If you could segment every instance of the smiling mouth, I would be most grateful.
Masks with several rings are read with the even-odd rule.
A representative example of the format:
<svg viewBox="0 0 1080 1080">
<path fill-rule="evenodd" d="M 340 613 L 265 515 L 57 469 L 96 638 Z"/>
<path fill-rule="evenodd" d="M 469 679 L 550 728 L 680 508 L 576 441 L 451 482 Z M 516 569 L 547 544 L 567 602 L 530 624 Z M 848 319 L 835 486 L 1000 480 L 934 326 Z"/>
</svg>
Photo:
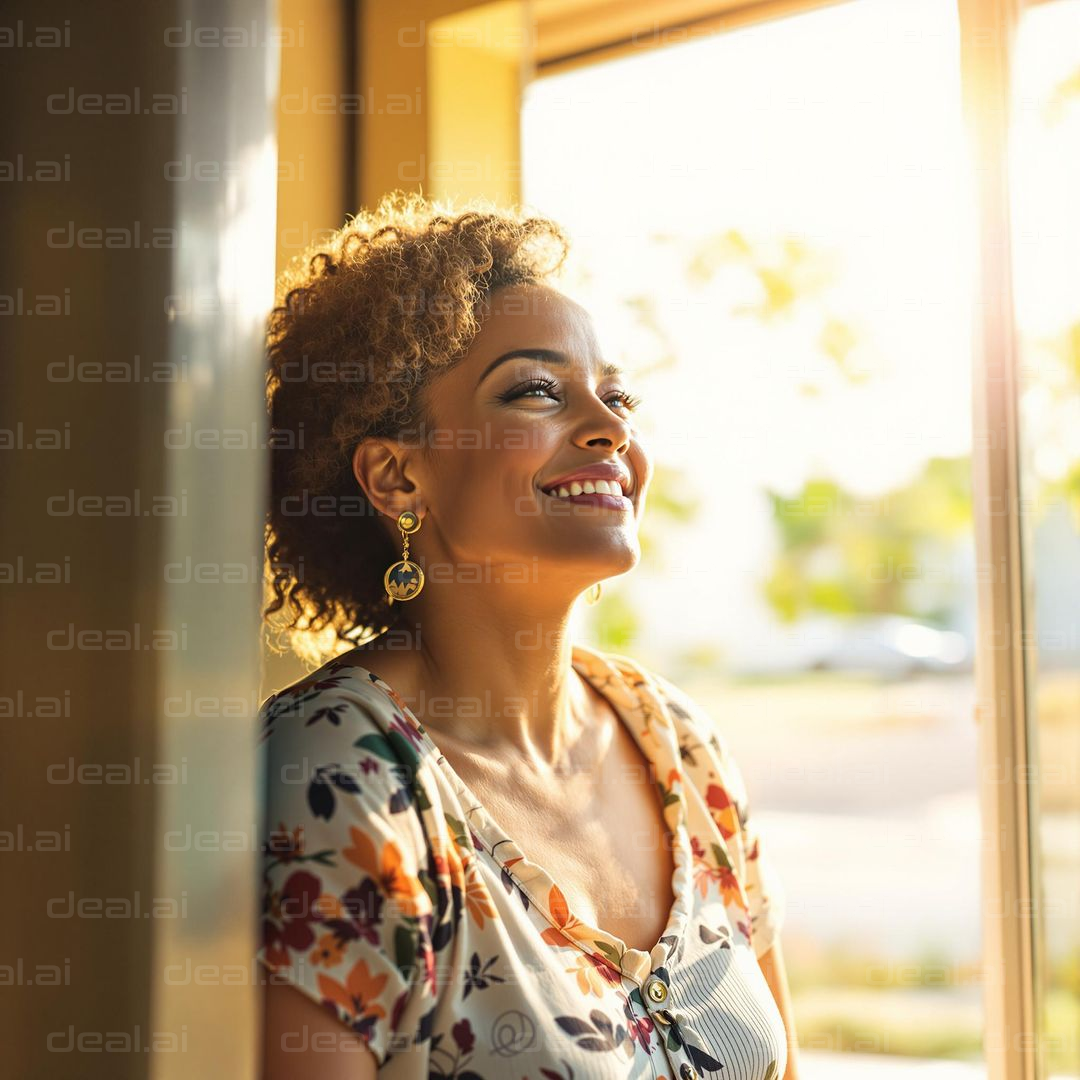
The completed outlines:
<svg viewBox="0 0 1080 1080">
<path fill-rule="evenodd" d="M 617 481 L 597 480 L 586 480 L 584 481 L 573 481 L 567 485 L 559 485 L 546 489 L 542 489 L 545 494 L 555 497 L 564 498 L 577 496 L 583 494 L 609 494 L 615 496 L 625 496 L 622 488 Z"/>
<path fill-rule="evenodd" d="M 616 481 L 594 481 L 574 482 L 545 490 L 541 489 L 542 494 L 560 502 L 594 506 L 622 511 L 632 510 L 634 505 L 631 499 L 623 493 L 621 486 Z"/>
</svg>

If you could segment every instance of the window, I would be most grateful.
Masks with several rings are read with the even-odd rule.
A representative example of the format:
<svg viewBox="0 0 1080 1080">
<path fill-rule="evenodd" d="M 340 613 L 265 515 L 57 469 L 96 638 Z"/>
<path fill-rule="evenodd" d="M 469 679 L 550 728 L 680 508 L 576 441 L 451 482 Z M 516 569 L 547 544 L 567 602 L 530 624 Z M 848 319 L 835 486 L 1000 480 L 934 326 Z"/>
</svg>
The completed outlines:
<svg viewBox="0 0 1080 1080">
<path fill-rule="evenodd" d="M 529 84 L 523 106 L 523 195 L 527 202 L 567 223 L 575 240 L 574 292 L 601 317 L 619 361 L 635 369 L 647 402 L 639 412 L 659 467 L 643 529 L 645 556 L 636 573 L 609 583 L 588 627 L 597 645 L 631 650 L 683 682 L 732 740 L 789 895 L 784 943 L 806 1076 L 828 1076 L 914 1075 L 934 1060 L 954 1060 L 958 1076 L 985 1076 L 978 745 L 973 674 L 978 612 L 971 473 L 972 212 L 963 127 L 958 12 L 934 0 L 863 0 L 553 74 Z"/>
</svg>

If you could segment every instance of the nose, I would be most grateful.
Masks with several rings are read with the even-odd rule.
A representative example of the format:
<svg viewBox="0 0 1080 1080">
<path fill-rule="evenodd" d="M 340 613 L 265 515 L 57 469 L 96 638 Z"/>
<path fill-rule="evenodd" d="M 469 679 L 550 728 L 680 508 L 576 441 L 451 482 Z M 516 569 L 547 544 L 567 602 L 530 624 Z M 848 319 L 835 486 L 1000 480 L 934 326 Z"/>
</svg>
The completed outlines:
<svg viewBox="0 0 1080 1080">
<path fill-rule="evenodd" d="M 626 419 L 616 414 L 603 402 L 597 400 L 590 409 L 588 417 L 582 419 L 575 431 L 573 441 L 580 447 L 586 448 L 599 445 L 613 447 L 618 454 L 627 453 L 631 445 L 633 434 L 633 427 Z"/>
</svg>

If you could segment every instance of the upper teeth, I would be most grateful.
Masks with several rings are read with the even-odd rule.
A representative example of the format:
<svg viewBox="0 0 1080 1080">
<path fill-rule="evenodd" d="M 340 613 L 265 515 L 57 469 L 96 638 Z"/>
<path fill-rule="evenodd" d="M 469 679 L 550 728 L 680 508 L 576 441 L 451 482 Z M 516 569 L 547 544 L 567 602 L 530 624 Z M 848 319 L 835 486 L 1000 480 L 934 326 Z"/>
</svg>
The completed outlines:
<svg viewBox="0 0 1080 1080">
<path fill-rule="evenodd" d="M 597 481 L 586 480 L 581 482 L 574 481 L 569 484 L 547 490 L 547 494 L 558 497 L 568 497 L 583 494 L 597 493 L 615 495 L 624 495 L 623 489 L 617 481 L 595 480 Z"/>
</svg>

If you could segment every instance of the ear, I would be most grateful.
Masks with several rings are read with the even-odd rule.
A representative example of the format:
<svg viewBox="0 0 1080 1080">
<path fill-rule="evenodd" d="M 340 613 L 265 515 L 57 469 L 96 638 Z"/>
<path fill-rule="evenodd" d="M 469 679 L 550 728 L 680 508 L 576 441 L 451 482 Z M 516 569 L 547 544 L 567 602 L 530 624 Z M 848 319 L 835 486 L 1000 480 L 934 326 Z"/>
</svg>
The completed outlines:
<svg viewBox="0 0 1080 1080">
<path fill-rule="evenodd" d="M 408 454 L 401 446 L 388 439 L 372 437 L 360 442 L 354 452 L 352 463 L 354 475 L 371 505 L 394 523 L 403 511 L 412 510 L 419 514 L 421 510 L 421 492 L 408 476 Z"/>
</svg>

